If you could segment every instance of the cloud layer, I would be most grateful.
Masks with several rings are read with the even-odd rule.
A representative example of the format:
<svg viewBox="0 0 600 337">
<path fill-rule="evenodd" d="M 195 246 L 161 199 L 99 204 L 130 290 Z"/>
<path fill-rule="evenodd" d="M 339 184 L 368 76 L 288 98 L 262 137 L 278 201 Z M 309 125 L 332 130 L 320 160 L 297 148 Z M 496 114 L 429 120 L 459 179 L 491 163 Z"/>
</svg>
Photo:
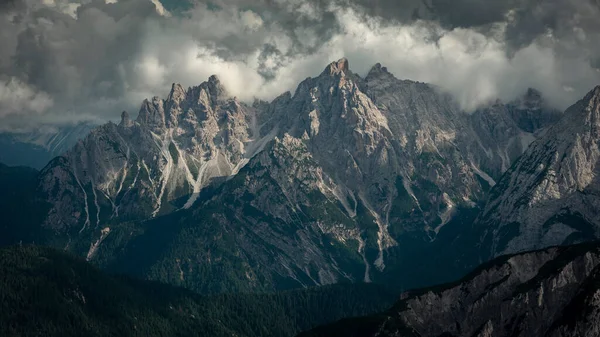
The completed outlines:
<svg viewBox="0 0 600 337">
<path fill-rule="evenodd" d="M 339 0 L 335 1 L 257 0 L 182 1 L 154 0 L 13 0 L 0 3 L 0 93 L 0 129 L 24 128 L 42 123 L 63 123 L 84 120 L 102 121 L 116 118 L 121 110 L 137 110 L 142 99 L 156 95 L 164 96 L 173 81 L 188 86 L 197 85 L 216 73 L 231 93 L 243 100 L 270 99 L 287 90 L 292 90 L 304 78 L 317 75 L 331 61 L 344 56 L 349 58 L 352 69 L 362 76 L 379 61 L 398 77 L 436 84 L 454 95 L 467 111 L 495 98 L 510 100 L 531 87 L 539 88 L 555 107 L 565 108 L 600 82 L 600 45 L 600 10 L 597 0 Z"/>
</svg>

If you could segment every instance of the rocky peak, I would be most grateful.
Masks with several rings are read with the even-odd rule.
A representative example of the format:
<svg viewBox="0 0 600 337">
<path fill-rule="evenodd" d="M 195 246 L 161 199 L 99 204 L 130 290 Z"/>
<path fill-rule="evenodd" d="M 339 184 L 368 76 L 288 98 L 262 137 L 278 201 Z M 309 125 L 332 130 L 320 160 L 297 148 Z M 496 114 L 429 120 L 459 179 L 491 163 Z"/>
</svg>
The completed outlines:
<svg viewBox="0 0 600 337">
<path fill-rule="evenodd" d="M 378 78 L 389 77 L 393 77 L 394 76 L 390 73 L 389 73 L 387 68 L 381 65 L 381 63 L 376 63 L 371 69 L 367 75 L 366 80 L 368 82 Z"/>
<path fill-rule="evenodd" d="M 581 100 L 566 110 L 562 119 L 547 130 L 544 135 L 537 139 L 502 178 L 494 190 L 478 221 L 479 226 L 487 231 L 486 238 L 491 241 L 492 254 L 495 255 L 562 244 L 600 235 L 600 224 L 598 220 L 600 182 L 597 177 L 600 169 L 600 87 L 596 87 Z"/>
<path fill-rule="evenodd" d="M 198 86 L 192 87 L 187 91 L 186 98 L 190 104 L 196 104 L 203 105 L 206 107 L 212 107 L 216 106 L 219 102 L 223 102 L 229 98 L 229 94 L 219 79 L 216 75 L 212 75 L 207 81 L 202 83 Z"/>
<path fill-rule="evenodd" d="M 528 89 L 525 95 L 524 94 L 524 99 L 528 101 L 540 101 L 542 98 L 542 93 L 539 91 L 533 88 L 528 88 Z"/>
<path fill-rule="evenodd" d="M 347 59 L 348 58 L 341 58 L 340 60 L 330 63 L 325 69 L 321 75 L 331 75 L 329 76 L 338 75 L 345 75 L 348 71 L 349 73 L 349 63 Z"/>
<path fill-rule="evenodd" d="M 127 111 L 123 111 L 121 114 L 121 121 L 119 125 L 119 126 L 127 128 L 132 126 L 133 124 L 133 123 L 130 119 L 130 117 Z"/>
<path fill-rule="evenodd" d="M 590 109 L 595 109 L 592 111 L 596 112 L 600 103 L 600 85 L 598 85 L 585 96 L 584 101 L 588 102 L 588 107 L 589 105 Z"/>
<path fill-rule="evenodd" d="M 140 111 L 137 118 L 137 122 L 141 124 L 160 128 L 165 126 L 165 121 L 164 102 L 158 97 L 156 96 L 150 101 L 147 99 L 143 101 Z"/>
<path fill-rule="evenodd" d="M 171 90 L 168 96 L 167 100 L 171 102 L 181 103 L 186 97 L 186 90 L 178 83 L 173 83 L 172 86 Z"/>
<path fill-rule="evenodd" d="M 560 124 L 563 124 L 563 127 L 555 130 L 557 132 L 582 135 L 591 133 L 592 137 L 597 139 L 600 135 L 600 85 L 588 92 L 585 97 L 565 111 L 565 117 Z M 566 129 L 570 129 L 567 133 Z"/>
<path fill-rule="evenodd" d="M 585 113 L 586 115 L 585 126 L 589 127 L 593 137 L 598 141 L 600 137 L 600 86 L 596 86 L 593 90 L 588 93 L 584 99 L 586 103 Z"/>
<path fill-rule="evenodd" d="M 227 90 L 225 88 L 222 84 L 220 80 L 216 75 L 211 75 L 207 83 L 208 85 L 208 89 L 212 97 L 214 97 L 220 100 L 226 99 L 228 96 Z"/>
<path fill-rule="evenodd" d="M 562 117 L 562 112 L 548 106 L 541 92 L 530 87 L 521 97 L 507 104 L 511 117 L 518 125 L 520 129 L 526 132 L 533 133 L 557 122 Z"/>
</svg>

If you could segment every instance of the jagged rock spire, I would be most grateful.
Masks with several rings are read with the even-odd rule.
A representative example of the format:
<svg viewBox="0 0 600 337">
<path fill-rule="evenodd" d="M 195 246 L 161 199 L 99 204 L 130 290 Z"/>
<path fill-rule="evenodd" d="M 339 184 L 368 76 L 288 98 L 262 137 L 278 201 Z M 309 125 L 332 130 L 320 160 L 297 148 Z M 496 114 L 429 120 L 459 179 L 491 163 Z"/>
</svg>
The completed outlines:
<svg viewBox="0 0 600 337">
<path fill-rule="evenodd" d="M 137 118 L 137 122 L 144 125 L 148 125 L 158 127 L 165 127 L 165 120 L 164 101 L 156 96 L 152 98 L 152 102 L 146 99 L 142 104 L 140 111 Z"/>
<path fill-rule="evenodd" d="M 221 82 L 217 75 L 213 75 L 209 77 L 208 82 L 207 81 L 208 85 L 209 94 L 213 97 L 219 100 L 226 98 L 228 95 L 227 91 Z"/>
<path fill-rule="evenodd" d="M 587 105 L 585 110 L 587 114 L 586 119 L 586 123 L 590 128 L 593 137 L 597 139 L 600 138 L 600 86 L 596 86 L 593 90 L 588 93 L 584 99 Z"/>
<path fill-rule="evenodd" d="M 376 63 L 371 69 L 369 72 L 368 76 L 375 75 L 375 74 L 388 73 L 388 69 L 385 67 L 380 63 Z"/>
<path fill-rule="evenodd" d="M 366 80 L 369 81 L 375 79 L 388 77 L 393 78 L 393 74 L 389 73 L 387 68 L 381 65 L 381 63 L 377 63 L 371 68 L 366 77 Z"/>
<path fill-rule="evenodd" d="M 348 59 L 344 57 L 337 61 L 331 63 L 327 66 L 322 74 L 323 75 L 331 75 L 344 74 L 349 71 L 349 64 Z"/>
<path fill-rule="evenodd" d="M 171 90 L 167 99 L 169 101 L 179 103 L 185 99 L 186 95 L 186 90 L 178 83 L 173 83 L 172 86 Z"/>
<path fill-rule="evenodd" d="M 130 119 L 130 117 L 127 111 L 123 111 L 121 114 L 121 121 L 119 125 L 119 126 L 127 128 L 133 125 L 133 123 Z"/>
</svg>

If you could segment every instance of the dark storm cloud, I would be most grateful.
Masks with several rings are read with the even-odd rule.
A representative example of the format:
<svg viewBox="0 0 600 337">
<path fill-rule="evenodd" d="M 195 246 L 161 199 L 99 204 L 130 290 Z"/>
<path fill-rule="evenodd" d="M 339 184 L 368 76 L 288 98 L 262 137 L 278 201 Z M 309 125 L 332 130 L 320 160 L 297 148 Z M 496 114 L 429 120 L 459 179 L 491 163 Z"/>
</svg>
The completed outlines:
<svg viewBox="0 0 600 337">
<path fill-rule="evenodd" d="M 187 12 L 192 22 L 198 23 L 203 20 L 202 28 L 212 25 L 212 35 L 204 29 L 196 30 L 193 34 L 201 42 L 211 41 L 217 42 L 222 56 L 227 57 L 257 51 L 257 46 L 264 48 L 261 43 L 268 34 L 278 33 L 286 36 L 291 41 L 290 50 L 286 50 L 285 54 L 313 52 L 340 32 L 340 26 L 336 18 L 334 11 L 330 6 L 331 2 L 318 0 L 310 1 L 247 1 L 224 0 L 216 2 L 211 2 L 210 5 L 202 4 Z M 241 15 L 244 20 L 245 13 L 251 13 L 259 18 L 262 23 L 260 27 L 240 29 L 231 24 L 231 19 Z M 230 29 L 214 29 L 216 25 L 224 23 L 214 21 L 218 20 L 230 21 Z M 309 29 L 317 38 L 309 42 L 305 38 L 305 29 Z"/>
<path fill-rule="evenodd" d="M 139 52 L 141 39 L 145 32 L 144 26 L 147 20 L 158 17 L 153 4 L 148 1 L 123 1 L 113 4 L 107 4 L 103 1 L 92 1 L 79 4 L 65 1 L 50 2 L 51 6 L 33 2 L 22 2 L 12 12 L 6 13 L 0 17 L 2 45 L 7 46 L 0 54 L 0 80 L 4 82 L 5 92 L 16 91 L 14 83 L 19 83 L 19 87 L 35 93 L 51 97 L 54 102 L 53 109 L 64 115 L 70 115 L 74 118 L 90 118 L 119 99 L 127 88 L 121 76 L 122 68 L 131 67 L 132 56 Z M 14 104 L 14 110 L 25 115 L 27 111 L 17 111 L 22 105 Z M 5 105 L 3 115 L 12 113 Z M 19 95 L 15 92 L 15 102 Z"/>
<path fill-rule="evenodd" d="M 547 36 L 548 43 L 556 43 L 560 52 L 574 51 L 578 53 L 588 51 L 596 53 L 600 51 L 597 39 L 600 33 L 600 3 L 596 0 L 578 0 L 556 1 L 530 1 L 516 9 L 506 32 L 506 38 L 510 43 L 513 50 L 527 45 L 541 37 Z"/>
<path fill-rule="evenodd" d="M 17 0 L 0 0 L 0 10 L 5 10 L 8 8 L 15 6 Z"/>
<path fill-rule="evenodd" d="M 40 120 L 62 122 L 70 120 L 96 118 L 102 120 L 115 117 L 122 109 L 135 110 L 144 97 L 162 95 L 172 81 L 195 86 L 213 73 L 219 74 L 234 94 L 246 100 L 256 96 L 267 99 L 289 89 L 306 76 L 319 73 L 328 61 L 338 57 L 349 56 L 353 69 L 363 73 L 376 62 L 385 63 L 396 75 L 435 83 L 446 87 L 469 108 L 493 96 L 509 98 L 524 86 L 537 86 L 556 100 L 557 105 L 564 105 L 600 79 L 592 69 L 600 64 L 600 20 L 597 0 L 308 0 L 237 0 L 191 1 L 185 6 L 178 0 L 32 0 L 3 1 L 0 6 L 0 119 L 5 127 L 10 123 L 35 123 Z"/>
<path fill-rule="evenodd" d="M 462 28 L 473 28 L 486 33 L 495 33 L 489 31 L 490 25 L 498 23 L 506 23 L 506 30 L 503 38 L 509 46 L 507 52 L 511 53 L 532 43 L 538 39 L 547 39 L 550 35 L 553 40 L 545 43 L 554 43 L 560 53 L 571 49 L 581 53 L 581 48 L 597 53 L 600 49 L 600 44 L 594 43 L 600 32 L 600 1 L 596 0 L 374 0 L 349 0 L 351 4 L 359 8 L 362 12 L 379 17 L 385 20 L 406 23 L 419 19 L 430 20 L 438 22 L 447 29 Z"/>
</svg>

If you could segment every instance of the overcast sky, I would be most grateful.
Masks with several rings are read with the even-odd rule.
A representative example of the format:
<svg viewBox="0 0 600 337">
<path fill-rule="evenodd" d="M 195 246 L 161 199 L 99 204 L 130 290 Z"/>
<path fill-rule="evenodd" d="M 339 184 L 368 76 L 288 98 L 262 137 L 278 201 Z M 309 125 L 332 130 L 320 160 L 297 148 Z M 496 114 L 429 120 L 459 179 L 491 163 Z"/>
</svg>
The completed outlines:
<svg viewBox="0 0 600 337">
<path fill-rule="evenodd" d="M 529 86 L 539 89 L 554 106 L 562 109 L 573 103 L 600 82 L 600 0 L 219 0 L 209 1 L 151 0 L 0 0 L 0 129 L 22 129 L 42 123 L 64 123 L 82 120 L 115 120 L 122 110 L 128 110 L 135 116 L 142 100 L 156 95 L 165 97 L 173 81 L 187 86 L 197 85 L 216 73 L 232 94 L 249 103 L 255 98 L 271 99 L 287 90 L 293 91 L 298 83 L 306 77 L 318 75 L 329 62 L 346 56 L 354 72 L 364 76 L 375 63 L 380 62 L 399 78 L 434 83 L 453 94 L 467 111 L 496 98 L 508 101 L 523 93 Z"/>
</svg>

